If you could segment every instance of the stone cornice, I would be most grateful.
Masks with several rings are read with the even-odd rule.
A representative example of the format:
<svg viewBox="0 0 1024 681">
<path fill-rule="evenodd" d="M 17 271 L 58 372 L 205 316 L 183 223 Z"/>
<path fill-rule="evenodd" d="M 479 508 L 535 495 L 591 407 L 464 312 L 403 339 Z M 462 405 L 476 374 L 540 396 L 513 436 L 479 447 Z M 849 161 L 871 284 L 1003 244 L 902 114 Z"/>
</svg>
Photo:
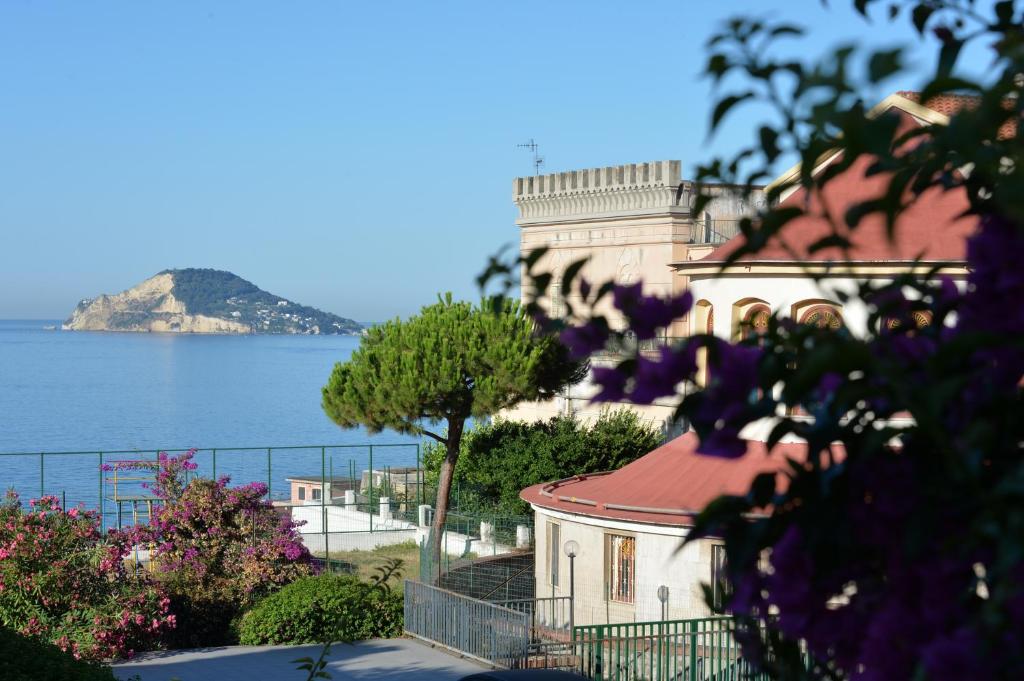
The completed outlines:
<svg viewBox="0 0 1024 681">
<path fill-rule="evenodd" d="M 902 274 L 929 274 L 934 272 L 941 275 L 966 276 L 968 270 L 965 262 L 939 261 L 859 261 L 841 262 L 777 261 L 741 261 L 727 265 L 722 261 L 695 260 L 669 264 L 672 269 L 687 276 L 709 276 L 713 277 L 766 275 L 771 276 L 794 276 L 817 275 L 838 277 L 881 276 L 892 276 Z"/>
</svg>

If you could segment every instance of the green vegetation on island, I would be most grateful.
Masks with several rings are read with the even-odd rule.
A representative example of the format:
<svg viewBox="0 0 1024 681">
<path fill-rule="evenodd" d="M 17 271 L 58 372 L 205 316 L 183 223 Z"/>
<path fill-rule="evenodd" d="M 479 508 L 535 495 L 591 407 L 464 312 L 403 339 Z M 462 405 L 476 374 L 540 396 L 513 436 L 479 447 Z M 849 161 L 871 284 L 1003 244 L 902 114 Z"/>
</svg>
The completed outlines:
<svg viewBox="0 0 1024 681">
<path fill-rule="evenodd" d="M 315 334 L 356 335 L 362 333 L 362 325 L 350 319 L 299 304 L 261 289 L 254 284 L 230 272 L 212 269 L 166 269 L 134 287 L 113 295 L 106 294 L 82 300 L 61 327 L 66 330 L 198 333 L 265 334 Z"/>
<path fill-rule="evenodd" d="M 306 332 L 326 334 L 359 334 L 362 329 L 361 325 L 352 320 L 308 306 L 301 305 L 263 290 L 252 283 L 228 271 L 205 268 L 165 270 L 160 274 L 172 274 L 174 282 L 172 292 L 176 300 L 183 303 L 190 314 L 237 320 L 249 325 L 255 333 L 287 333 Z"/>
</svg>

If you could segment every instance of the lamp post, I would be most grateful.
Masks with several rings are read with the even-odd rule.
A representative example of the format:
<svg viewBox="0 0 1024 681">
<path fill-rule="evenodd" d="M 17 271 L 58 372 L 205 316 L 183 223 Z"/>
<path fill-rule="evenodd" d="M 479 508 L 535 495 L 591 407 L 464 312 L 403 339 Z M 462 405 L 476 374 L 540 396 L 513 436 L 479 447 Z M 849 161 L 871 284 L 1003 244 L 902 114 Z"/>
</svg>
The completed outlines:
<svg viewBox="0 0 1024 681">
<path fill-rule="evenodd" d="M 574 613 L 575 591 L 574 568 L 574 561 L 579 552 L 579 544 L 574 540 L 570 540 L 564 543 L 564 551 L 570 561 L 570 600 L 569 613 L 570 635 L 571 637 L 574 627 Z"/>
</svg>

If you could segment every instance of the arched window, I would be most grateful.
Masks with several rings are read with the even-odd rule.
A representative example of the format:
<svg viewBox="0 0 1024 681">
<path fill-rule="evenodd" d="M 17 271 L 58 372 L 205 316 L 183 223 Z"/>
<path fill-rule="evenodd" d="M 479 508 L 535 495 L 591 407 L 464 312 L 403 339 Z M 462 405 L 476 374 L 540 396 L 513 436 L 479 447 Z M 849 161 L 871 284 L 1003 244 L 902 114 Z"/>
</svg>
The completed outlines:
<svg viewBox="0 0 1024 681">
<path fill-rule="evenodd" d="M 739 331 L 742 338 L 758 337 L 762 336 L 767 332 L 771 315 L 771 312 L 768 306 L 764 304 L 755 304 L 748 307 L 744 314 Z"/>
<path fill-rule="evenodd" d="M 918 329 L 922 329 L 932 324 L 932 312 L 925 310 L 913 311 L 910 316 L 913 322 L 913 328 L 907 330 L 907 334 L 913 334 L 914 330 Z M 883 319 L 883 330 L 888 331 L 893 331 L 899 329 L 903 326 L 903 321 L 895 317 L 887 317 Z"/>
<path fill-rule="evenodd" d="M 754 297 L 748 297 L 737 301 L 732 305 L 731 324 L 731 336 L 733 341 L 739 341 L 752 336 L 762 336 L 767 330 L 769 320 L 771 316 L 771 309 L 766 300 Z"/>
<path fill-rule="evenodd" d="M 694 334 L 714 334 L 714 307 L 709 301 L 701 299 L 695 305 L 695 318 Z M 706 349 L 700 349 L 697 354 L 697 383 L 701 386 L 707 386 L 709 378 L 709 372 Z"/>
<path fill-rule="evenodd" d="M 830 305 L 815 305 L 803 311 L 799 319 L 800 323 L 818 327 L 824 329 L 837 330 L 841 328 L 844 324 L 841 314 L 838 309 Z"/>
</svg>

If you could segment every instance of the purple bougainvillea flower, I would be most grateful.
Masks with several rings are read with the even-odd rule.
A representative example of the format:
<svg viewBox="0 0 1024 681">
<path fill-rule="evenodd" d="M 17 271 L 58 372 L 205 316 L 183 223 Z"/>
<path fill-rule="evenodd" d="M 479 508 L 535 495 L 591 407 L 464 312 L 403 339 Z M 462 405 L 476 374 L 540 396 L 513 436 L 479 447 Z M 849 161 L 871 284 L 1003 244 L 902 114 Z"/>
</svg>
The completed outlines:
<svg viewBox="0 0 1024 681">
<path fill-rule="evenodd" d="M 988 658 L 984 653 L 978 637 L 973 630 L 967 627 L 962 627 L 953 632 L 936 638 L 921 650 L 923 665 L 928 673 L 928 681 L 957 681 L 970 678 L 990 678 L 991 671 L 988 667 Z"/>
<path fill-rule="evenodd" d="M 568 348 L 572 359 L 581 359 L 587 357 L 604 348 L 610 334 L 606 321 L 602 318 L 595 318 L 580 326 L 572 326 L 565 329 L 561 332 L 559 338 L 562 344 Z"/>
<path fill-rule="evenodd" d="M 709 357 L 711 375 L 710 384 L 700 396 L 699 404 L 691 415 L 691 421 L 701 440 L 697 453 L 728 458 L 738 458 L 746 452 L 746 444 L 740 437 L 740 431 L 752 419 L 746 407 L 757 394 L 758 382 L 758 368 L 763 352 L 760 347 L 733 345 L 719 341 L 711 350 Z"/>
<path fill-rule="evenodd" d="M 637 404 L 648 404 L 660 397 L 676 394 L 679 383 L 691 379 L 696 371 L 696 352 L 692 344 L 679 348 L 661 347 L 657 359 L 643 356 L 638 357 L 634 375 L 634 383 L 629 395 L 631 401 Z"/>
<path fill-rule="evenodd" d="M 630 330 L 634 332 L 638 340 L 648 340 L 657 337 L 658 330 L 668 327 L 673 321 L 682 317 L 691 309 L 693 300 L 690 292 L 686 291 L 678 295 L 665 298 L 654 295 L 643 295 L 642 290 L 642 283 L 615 286 L 613 290 L 613 305 L 621 311 L 628 321 Z"/>
<path fill-rule="evenodd" d="M 625 390 L 627 379 L 625 373 L 614 367 L 593 367 L 592 376 L 595 383 L 600 388 L 598 392 L 592 399 L 597 402 L 609 401 L 614 402 L 625 400 Z"/>
</svg>

